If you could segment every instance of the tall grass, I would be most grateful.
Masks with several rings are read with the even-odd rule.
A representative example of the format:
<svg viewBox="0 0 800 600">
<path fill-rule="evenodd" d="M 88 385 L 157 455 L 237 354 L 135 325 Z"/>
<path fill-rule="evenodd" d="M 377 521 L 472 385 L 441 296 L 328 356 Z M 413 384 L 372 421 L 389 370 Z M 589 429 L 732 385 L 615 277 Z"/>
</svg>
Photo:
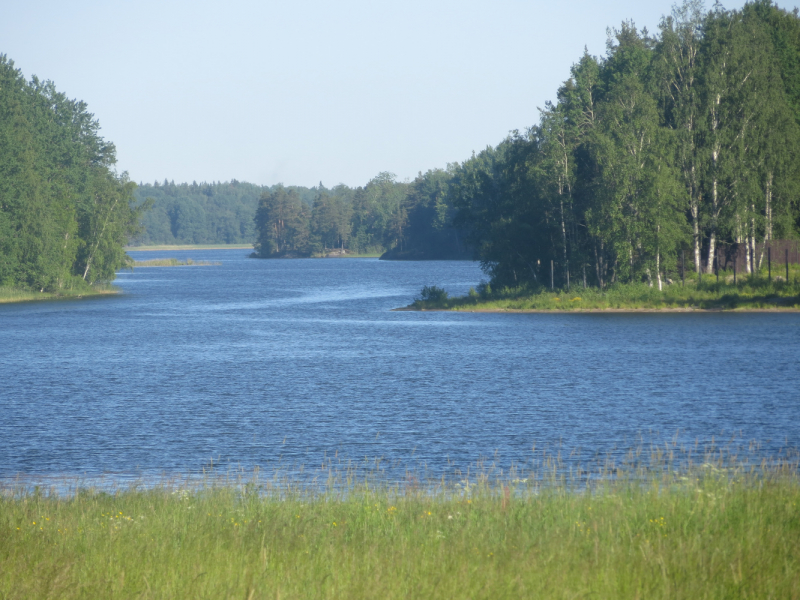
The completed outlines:
<svg viewBox="0 0 800 600">
<path fill-rule="evenodd" d="M 119 293 L 119 289 L 110 284 L 98 283 L 92 285 L 77 285 L 71 288 L 66 288 L 53 292 L 42 292 L 34 290 L 9 286 L 0 286 L 0 304 L 5 303 L 10 303 L 47 300 L 72 299 L 85 298 Z"/>
<path fill-rule="evenodd" d="M 540 461 L 540 469 L 522 476 L 490 477 L 484 471 L 455 482 L 420 482 L 413 476 L 399 483 L 368 476 L 352 479 L 352 473 L 329 473 L 325 485 L 310 488 L 288 479 L 251 477 L 222 483 L 211 478 L 201 483 L 110 490 L 82 489 L 67 495 L 11 486 L 0 498 L 0 595 L 4 598 L 728 598 L 796 598 L 800 596 L 800 486 L 797 461 L 786 457 L 756 462 L 714 448 L 696 458 L 678 453 L 673 444 L 629 455 L 630 460 L 565 474 L 552 457 Z"/>
<path fill-rule="evenodd" d="M 185 266 L 217 266 L 222 264 L 221 262 L 203 261 L 196 261 L 188 257 L 185 261 L 180 261 L 175 258 L 164 258 L 162 259 L 152 259 L 141 261 L 134 261 L 129 265 L 132 267 L 162 267 Z"/>
<path fill-rule="evenodd" d="M 580 282 L 569 289 L 551 290 L 541 286 L 493 290 L 487 285 L 480 286 L 480 292 L 473 290 L 467 296 L 429 300 L 422 296 L 407 308 L 421 310 L 440 309 L 463 310 L 521 310 L 550 311 L 672 309 L 738 310 L 755 309 L 800 309 L 800 266 L 792 265 L 788 282 L 773 269 L 773 279 L 766 277 L 766 268 L 756 275 L 737 275 L 735 283 L 732 272 L 721 271 L 718 278 L 714 275 L 705 275 L 700 279 L 693 273 L 687 276 L 685 283 L 678 281 L 664 286 L 662 291 L 645 283 L 618 283 L 603 289 L 592 287 L 584 288 Z"/>
</svg>

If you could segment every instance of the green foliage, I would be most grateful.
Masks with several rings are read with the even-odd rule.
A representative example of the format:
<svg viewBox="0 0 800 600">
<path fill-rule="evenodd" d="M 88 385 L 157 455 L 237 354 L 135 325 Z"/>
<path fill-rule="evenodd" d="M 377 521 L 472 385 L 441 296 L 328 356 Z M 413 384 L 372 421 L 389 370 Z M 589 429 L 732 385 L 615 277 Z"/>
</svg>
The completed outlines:
<svg viewBox="0 0 800 600">
<path fill-rule="evenodd" d="M 133 185 L 125 174 L 119 175 L 112 170 L 116 160 L 114 146 L 99 136 L 99 124 L 88 111 L 85 103 L 69 99 L 50 82 L 42 82 L 34 78 L 28 83 L 5 55 L 0 55 L 0 285 L 59 293 L 113 280 L 116 271 L 125 264 L 124 245 L 130 236 L 137 232 L 140 214 L 148 206 L 134 207 Z"/>
<path fill-rule="evenodd" d="M 253 218 L 262 195 L 274 192 L 283 186 L 266 187 L 238 181 L 205 183 L 177 184 L 165 180 L 163 183 L 143 184 L 136 189 L 135 194 L 138 203 L 144 203 L 148 198 L 152 199 L 153 207 L 141 217 L 143 232 L 131 241 L 135 245 L 238 244 L 253 242 L 254 236 Z M 309 206 L 314 192 L 306 188 L 292 186 L 284 189 L 295 193 Z"/>
<path fill-rule="evenodd" d="M 456 212 L 449 199 L 449 189 L 453 173 L 449 168 L 447 172 L 437 168 L 420 175 L 407 187 L 407 196 L 405 201 L 407 218 L 398 243 L 385 255 L 386 259 L 465 259 L 471 257 L 471 251 L 462 238 L 461 232 L 452 224 Z"/>
<path fill-rule="evenodd" d="M 140 185 L 135 192 L 138 203 L 150 202 L 153 207 L 142 216 L 142 232 L 131 242 L 136 245 L 234 244 L 255 240 L 254 256 L 263 258 L 312 256 L 337 251 L 349 254 L 386 254 L 385 258 L 412 259 L 468 258 L 470 252 L 452 224 L 454 209 L 446 196 L 450 173 L 438 170 L 422 174 L 411 184 L 397 182 L 392 173 L 381 173 L 362 187 L 352 188 L 341 184 L 329 190 L 321 184 L 313 188 L 277 185 L 269 187 L 235 181 L 209 184 L 177 184 L 167 181 Z"/>
<path fill-rule="evenodd" d="M 278 186 L 261 194 L 255 218 L 256 256 L 261 258 L 322 255 L 332 252 L 355 254 L 377 254 L 389 259 L 420 259 L 465 258 L 468 252 L 451 223 L 454 210 L 447 198 L 447 187 L 450 175 L 442 171 L 430 171 L 410 184 L 396 182 L 392 173 L 381 173 L 364 186 L 353 189 L 341 184 L 329 190 L 321 184 L 313 190 L 315 194 L 309 206 L 296 191 Z"/>
<path fill-rule="evenodd" d="M 759 242 L 798 236 L 800 205 L 796 200 L 800 183 L 800 130 L 796 98 L 800 92 L 800 18 L 763 0 L 748 4 L 740 11 L 727 11 L 718 4 L 706 14 L 698 0 L 687 0 L 663 20 L 655 38 L 626 22 L 611 32 L 605 57 L 585 55 L 573 66 L 570 77 L 557 91 L 558 103 L 546 104 L 538 124 L 524 133 L 515 132 L 498 144 L 449 169 L 448 200 L 456 209 L 454 217 L 495 286 L 571 287 L 578 279 L 601 288 L 620 282 L 645 282 L 662 288 L 681 251 L 688 251 L 695 271 L 711 272 L 718 247 L 735 244 L 747 249 L 746 272 L 758 271 L 763 259 L 755 250 Z"/>
<path fill-rule="evenodd" d="M 256 254 L 262 258 L 293 255 L 307 255 L 311 250 L 309 227 L 310 211 L 308 207 L 301 199 L 297 191 L 279 186 L 273 191 L 266 191 L 261 195 L 254 221 L 258 236 L 254 246 Z"/>
<path fill-rule="evenodd" d="M 424 302 L 445 302 L 448 298 L 448 292 L 442 288 L 435 286 L 424 286 L 421 291 L 420 300 Z"/>
</svg>

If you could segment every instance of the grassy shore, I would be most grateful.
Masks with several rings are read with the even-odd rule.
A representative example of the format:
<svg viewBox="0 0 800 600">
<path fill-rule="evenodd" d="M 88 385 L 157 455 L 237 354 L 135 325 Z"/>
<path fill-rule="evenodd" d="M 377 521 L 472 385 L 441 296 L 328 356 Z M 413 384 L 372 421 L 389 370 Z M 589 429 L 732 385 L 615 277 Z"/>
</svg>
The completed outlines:
<svg viewBox="0 0 800 600">
<path fill-rule="evenodd" d="M 12 287 L 0 286 L 0 304 L 48 300 L 60 300 L 77 299 L 119 294 L 119 289 L 112 285 L 96 284 L 93 286 L 88 286 L 79 288 L 62 290 L 58 292 L 40 292 L 28 289 L 23 289 Z"/>
<path fill-rule="evenodd" d="M 404 310 L 447 310 L 515 312 L 588 311 L 637 311 L 748 310 L 800 311 L 800 267 L 793 266 L 788 283 L 774 273 L 771 281 L 764 271 L 756 276 L 738 276 L 734 284 L 732 273 L 720 272 L 719 281 L 715 275 L 704 275 L 701 282 L 694 274 L 686 279 L 685 284 L 680 281 L 664 286 L 662 291 L 643 283 L 612 285 L 602 290 L 598 288 L 583 288 L 581 283 L 568 290 L 557 290 L 524 288 L 493 290 L 488 286 L 483 286 L 462 297 L 449 297 L 437 288 L 408 306 Z"/>
<path fill-rule="evenodd" d="M 483 476 L 451 485 L 381 484 L 370 480 L 339 482 L 315 493 L 276 482 L 178 487 L 133 488 L 111 493 L 84 489 L 70 496 L 6 489 L 0 500 L 0 598 L 387 598 L 649 598 L 800 598 L 800 485 L 796 461 L 784 460 L 752 466 L 735 464 L 715 454 L 683 468 L 606 469 L 602 475 L 585 473 L 569 478 L 548 473 L 549 462 L 538 476 L 493 481 Z M 661 459 L 674 450 L 658 449 Z"/>
<path fill-rule="evenodd" d="M 164 259 L 153 259 L 141 261 L 133 261 L 132 266 L 135 267 L 163 267 L 186 266 L 217 266 L 223 263 L 216 261 L 195 261 L 188 257 L 185 261 L 181 261 L 175 258 L 166 258 Z"/>
</svg>

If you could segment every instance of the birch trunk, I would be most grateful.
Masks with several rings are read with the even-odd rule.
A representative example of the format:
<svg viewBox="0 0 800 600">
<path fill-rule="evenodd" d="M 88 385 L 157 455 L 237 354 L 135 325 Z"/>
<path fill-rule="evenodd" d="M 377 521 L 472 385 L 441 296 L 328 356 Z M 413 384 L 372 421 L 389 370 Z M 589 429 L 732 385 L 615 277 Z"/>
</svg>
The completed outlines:
<svg viewBox="0 0 800 600">
<path fill-rule="evenodd" d="M 661 274 L 660 269 L 660 253 L 658 250 L 656 253 L 656 270 L 658 287 L 659 291 L 663 291 L 663 287 Z"/>
<path fill-rule="evenodd" d="M 771 171 L 767 177 L 765 198 L 766 214 L 766 223 L 765 240 L 769 241 L 772 240 L 773 234 L 773 224 L 771 203 L 772 195 L 772 185 L 773 175 Z"/>
<path fill-rule="evenodd" d="M 660 268 L 660 248 L 657 243 L 656 250 L 656 274 L 658 285 L 659 291 L 662 291 L 662 282 Z M 660 225 L 657 226 L 657 235 L 661 236 L 660 235 Z"/>
<path fill-rule="evenodd" d="M 695 270 L 699 273 L 699 267 L 701 259 L 701 246 L 699 222 L 699 202 L 696 197 L 692 197 L 690 211 L 691 209 L 693 234 L 693 246 Z"/>
<path fill-rule="evenodd" d="M 96 242 L 94 248 L 87 259 L 86 267 L 82 277 L 85 281 L 89 271 L 95 254 L 99 246 L 100 241 L 110 218 L 118 202 L 119 198 L 117 197 L 106 215 L 102 228 L 96 238 Z"/>
<path fill-rule="evenodd" d="M 716 234 L 713 230 L 709 237 L 708 263 L 705 271 L 709 274 L 713 274 L 713 258 L 715 254 L 716 250 Z"/>
<path fill-rule="evenodd" d="M 757 273 L 760 267 L 760 260 L 758 264 L 756 262 L 756 237 L 755 222 L 754 213 L 755 207 L 751 204 L 750 236 L 749 242 L 750 248 L 752 265 L 754 274 Z"/>
<path fill-rule="evenodd" d="M 771 206 L 772 184 L 772 173 L 770 172 L 767 177 L 765 188 L 765 227 L 764 244 L 762 247 L 758 262 L 758 268 L 760 269 L 763 263 L 764 254 L 766 250 L 767 244 L 772 238 L 772 213 Z"/>
</svg>

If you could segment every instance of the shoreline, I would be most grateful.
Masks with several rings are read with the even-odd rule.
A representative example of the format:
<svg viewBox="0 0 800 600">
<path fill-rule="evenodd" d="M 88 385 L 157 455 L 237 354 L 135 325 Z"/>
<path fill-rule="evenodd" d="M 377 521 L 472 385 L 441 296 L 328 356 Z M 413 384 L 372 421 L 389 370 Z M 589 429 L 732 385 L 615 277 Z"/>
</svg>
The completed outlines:
<svg viewBox="0 0 800 600">
<path fill-rule="evenodd" d="M 124 252 L 137 251 L 172 251 L 195 250 L 253 250 L 252 244 L 200 244 L 198 245 L 163 245 L 141 246 L 134 247 L 128 246 L 124 247 Z"/>
<path fill-rule="evenodd" d="M 104 296 L 116 296 L 121 295 L 122 290 L 117 289 L 92 292 L 87 292 L 72 294 L 58 294 L 47 292 L 30 292 L 22 290 L 16 291 L 21 295 L 18 297 L 4 297 L 0 296 L 0 305 L 7 304 L 17 304 L 31 302 L 58 301 L 73 300 L 81 300 L 101 297 Z"/>
<path fill-rule="evenodd" d="M 390 310 L 394 312 L 442 312 L 465 313 L 507 313 L 530 314 L 571 314 L 582 313 L 586 314 L 615 313 L 796 313 L 800 312 L 800 307 L 749 308 L 715 308 L 681 307 L 645 308 L 592 308 L 582 309 L 578 308 L 572 309 L 524 309 L 502 308 L 423 308 L 401 307 Z"/>
<path fill-rule="evenodd" d="M 661 313 L 800 312 L 800 288 L 797 277 L 790 283 L 752 276 L 738 285 L 719 282 L 707 284 L 693 283 L 656 291 L 645 284 L 618 284 L 607 289 L 587 288 L 580 290 L 553 290 L 505 289 L 494 293 L 486 283 L 479 293 L 472 287 L 467 295 L 450 297 L 446 291 L 437 287 L 423 287 L 421 295 L 409 304 L 396 310 L 420 311 L 429 310 L 467 312 L 517 313 Z"/>
<path fill-rule="evenodd" d="M 130 252 L 134 251 L 139 252 L 176 251 L 207 250 L 249 250 L 253 252 L 254 248 L 252 244 L 200 244 L 196 245 L 158 245 L 138 246 L 134 247 L 128 246 L 124 247 L 125 252 Z M 328 253 L 327 254 L 306 256 L 290 256 L 270 257 L 263 260 L 305 258 L 380 258 L 383 253 L 348 253 L 344 254 Z"/>
</svg>

